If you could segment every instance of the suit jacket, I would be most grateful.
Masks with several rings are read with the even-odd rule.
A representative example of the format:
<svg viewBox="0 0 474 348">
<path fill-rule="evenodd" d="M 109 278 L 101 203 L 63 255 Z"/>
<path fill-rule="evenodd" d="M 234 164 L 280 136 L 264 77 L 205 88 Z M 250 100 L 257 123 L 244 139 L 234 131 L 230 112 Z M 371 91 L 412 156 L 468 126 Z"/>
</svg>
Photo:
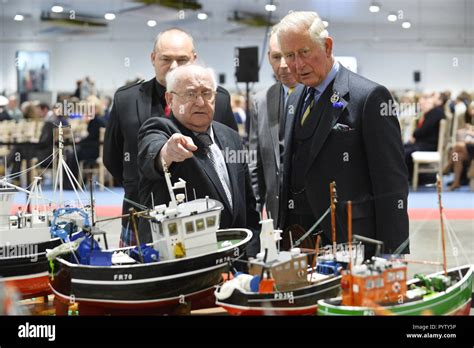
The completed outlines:
<svg viewBox="0 0 474 348">
<path fill-rule="evenodd" d="M 153 193 L 154 204 L 167 204 L 170 199 L 169 194 L 163 173 L 155 168 L 155 159 L 163 146 L 174 133 L 181 133 L 192 138 L 198 149 L 194 152 L 193 157 L 182 162 L 172 164 L 169 168 L 173 182 L 181 178 L 187 182 L 187 191 L 189 196 L 195 189 L 196 197 L 201 198 L 206 196 L 221 201 L 224 206 L 221 216 L 220 228 L 249 228 L 254 232 L 254 236 L 247 250 L 250 255 L 255 255 L 259 250 L 259 219 L 255 199 L 250 182 L 247 163 L 230 163 L 226 161 L 231 187 L 233 204 L 231 208 L 228 202 L 223 188 L 210 160 L 205 153 L 203 144 L 192 132 L 184 127 L 175 119 L 151 118 L 140 128 L 139 139 L 138 164 L 140 172 L 140 203 L 151 207 L 151 193 Z M 238 133 L 228 127 L 214 121 L 212 125 L 216 144 L 225 152 L 231 150 L 242 150 L 242 144 Z"/>
<path fill-rule="evenodd" d="M 305 124 L 312 118 L 318 118 L 317 126 L 310 130 L 310 148 L 305 159 L 303 173 L 305 193 L 315 220 L 322 216 L 330 204 L 329 183 L 336 181 L 338 198 L 337 215 L 338 242 L 347 240 L 347 219 L 345 203 L 349 200 L 353 201 L 353 233 L 383 241 L 385 252 L 391 253 L 408 238 L 408 222 L 407 207 L 408 181 L 399 124 L 396 116 L 381 116 L 381 106 L 393 100 L 389 91 L 384 87 L 366 79 L 340 66 L 334 81 L 327 88 L 329 93 L 324 93 L 313 108 Z M 284 182 L 282 194 L 280 226 L 286 227 L 291 167 L 294 126 L 286 131 L 285 137 L 287 146 L 284 161 Z M 330 239 L 330 215 L 323 220 L 321 227 L 326 235 Z M 334 106 L 330 101 L 333 91 L 337 91 L 340 97 L 341 108 Z M 304 93 L 300 99 L 296 115 L 300 115 L 304 97 Z M 340 127 L 336 124 L 342 124 L 349 127 Z"/>
<path fill-rule="evenodd" d="M 281 180 L 280 171 L 282 153 L 281 153 L 279 137 L 280 127 L 291 126 L 291 122 L 285 122 L 281 126 L 280 119 L 286 120 L 289 116 L 284 116 L 288 110 L 295 111 L 299 97 L 304 88 L 302 85 L 296 85 L 294 92 L 288 97 L 286 109 L 284 103 L 284 90 L 282 84 L 279 82 L 254 96 L 250 117 L 249 148 L 252 154 L 256 152 L 256 156 L 250 156 L 252 160 L 249 165 L 252 184 L 257 201 L 257 205 L 260 210 L 265 203 L 267 210 L 270 214 L 276 226 L 278 221 L 279 211 L 279 196 Z"/>
<path fill-rule="evenodd" d="M 414 131 L 413 136 L 416 140 L 416 144 L 423 144 L 431 146 L 434 151 L 438 146 L 439 126 L 440 122 L 445 116 L 442 107 L 436 107 L 428 111 L 424 116 L 424 120 L 421 126 Z"/>
<path fill-rule="evenodd" d="M 118 180 L 124 188 L 125 198 L 135 202 L 139 202 L 138 187 L 137 151 L 138 145 L 137 138 L 138 132 L 142 124 L 151 117 L 159 117 L 164 115 L 164 110 L 160 104 L 157 113 L 152 114 L 152 96 L 154 92 L 154 78 L 151 80 L 123 87 L 116 92 L 113 105 L 107 125 L 104 142 L 104 164 L 114 178 Z M 237 130 L 237 126 L 230 105 L 230 94 L 224 89 L 218 86 L 216 98 L 215 120 L 223 123 Z M 123 205 L 123 210 L 126 214 L 131 205 L 124 200 Z"/>
</svg>

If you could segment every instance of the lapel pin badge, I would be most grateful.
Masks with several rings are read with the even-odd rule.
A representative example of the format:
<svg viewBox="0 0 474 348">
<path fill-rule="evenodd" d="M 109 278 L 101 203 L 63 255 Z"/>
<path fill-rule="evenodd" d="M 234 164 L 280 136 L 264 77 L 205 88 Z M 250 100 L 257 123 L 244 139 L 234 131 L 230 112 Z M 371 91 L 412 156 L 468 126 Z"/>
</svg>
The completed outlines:
<svg viewBox="0 0 474 348">
<path fill-rule="evenodd" d="M 343 107 L 343 103 L 339 101 L 340 99 L 339 93 L 336 91 L 334 91 L 333 94 L 330 99 L 331 102 L 333 107 L 336 108 L 341 108 Z"/>
</svg>

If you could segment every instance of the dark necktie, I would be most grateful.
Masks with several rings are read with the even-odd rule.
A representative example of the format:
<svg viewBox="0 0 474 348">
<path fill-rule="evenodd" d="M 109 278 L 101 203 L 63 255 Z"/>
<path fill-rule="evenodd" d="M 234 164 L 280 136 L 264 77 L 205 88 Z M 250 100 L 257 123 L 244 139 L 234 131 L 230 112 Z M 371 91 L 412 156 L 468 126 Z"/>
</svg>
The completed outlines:
<svg viewBox="0 0 474 348">
<path fill-rule="evenodd" d="M 310 113 L 314 104 L 314 99 L 316 91 L 316 89 L 312 87 L 309 87 L 306 93 L 305 99 L 304 102 L 303 111 L 300 122 L 302 126 Z"/>
<path fill-rule="evenodd" d="M 209 158 L 215 171 L 217 174 L 221 183 L 228 201 L 232 208 L 232 196 L 230 186 L 230 180 L 228 176 L 227 169 L 225 165 L 222 160 L 220 162 L 219 160 L 211 147 L 213 143 L 212 139 L 208 133 L 199 133 L 195 136 L 203 143 L 205 147 L 207 157 Z"/>
</svg>

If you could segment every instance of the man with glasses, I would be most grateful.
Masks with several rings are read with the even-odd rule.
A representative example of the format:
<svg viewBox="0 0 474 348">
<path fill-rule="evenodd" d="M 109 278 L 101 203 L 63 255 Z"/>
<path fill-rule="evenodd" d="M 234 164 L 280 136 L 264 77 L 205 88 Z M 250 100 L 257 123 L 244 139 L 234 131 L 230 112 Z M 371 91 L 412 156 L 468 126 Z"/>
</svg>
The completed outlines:
<svg viewBox="0 0 474 348">
<path fill-rule="evenodd" d="M 167 167 L 174 179 L 181 178 L 187 182 L 188 193 L 195 190 L 196 198 L 208 196 L 223 203 L 224 209 L 221 215 L 220 228 L 243 227 L 249 228 L 256 232 L 247 250 L 248 254 L 254 256 L 259 250 L 258 227 L 258 214 L 256 210 L 256 203 L 250 181 L 248 167 L 245 161 L 239 161 L 237 156 L 230 155 L 227 159 L 224 154 L 240 153 L 243 149 L 241 140 L 237 132 L 213 120 L 215 111 L 216 83 L 213 70 L 196 65 L 184 65 L 176 68 L 166 76 L 167 89 L 165 98 L 172 111 L 170 118 L 151 118 L 141 127 L 138 137 L 138 163 L 140 174 L 140 202 L 148 207 L 152 205 L 167 204 L 170 199 L 163 171 L 163 164 Z M 151 236 L 145 223 L 140 230 L 140 242 L 151 242 Z"/>
<path fill-rule="evenodd" d="M 141 208 L 133 203 L 138 201 L 138 187 L 137 152 L 137 136 L 140 126 L 148 119 L 154 117 L 169 117 L 169 107 L 165 101 L 166 81 L 166 74 L 178 66 L 193 63 L 197 58 L 192 37 L 182 29 L 172 28 L 159 33 L 155 41 L 151 59 L 155 72 L 155 77 L 148 81 L 123 87 L 116 92 L 109 120 L 107 124 L 104 142 L 104 163 L 106 167 L 116 180 L 120 182 L 124 188 L 125 194 L 123 205 L 123 213 L 127 214 L 130 207 Z M 215 120 L 237 130 L 237 126 L 230 105 L 230 94 L 224 89 L 218 86 L 216 97 L 216 116 Z M 134 244 L 133 235 L 128 227 L 128 218 L 123 218 L 122 225 L 121 246 Z"/>
<path fill-rule="evenodd" d="M 278 25 L 277 34 L 281 50 L 290 69 L 298 81 L 306 86 L 296 109 L 292 127 L 287 128 L 285 136 L 285 150 L 282 192 L 281 197 L 280 227 L 293 229 L 297 224 L 307 231 L 327 210 L 330 204 L 330 182 L 336 181 L 338 201 L 336 212 L 337 242 L 347 241 L 347 228 L 346 201 L 352 200 L 352 223 L 353 233 L 382 241 L 386 253 L 407 252 L 408 228 L 407 202 L 408 182 L 400 131 L 397 115 L 390 106 L 394 103 L 389 91 L 384 87 L 344 68 L 333 57 L 333 40 L 316 12 L 293 12 L 283 18 Z M 323 230 L 323 243 L 331 243 L 331 215 L 327 215 L 314 232 Z M 366 245 L 366 257 L 375 252 L 373 246 Z"/>
</svg>

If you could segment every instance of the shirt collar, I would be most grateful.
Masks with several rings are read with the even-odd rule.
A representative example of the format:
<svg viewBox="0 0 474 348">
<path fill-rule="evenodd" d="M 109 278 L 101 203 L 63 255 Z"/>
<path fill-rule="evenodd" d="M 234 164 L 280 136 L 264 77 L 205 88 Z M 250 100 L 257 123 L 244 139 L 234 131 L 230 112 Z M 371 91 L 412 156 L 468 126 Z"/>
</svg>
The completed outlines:
<svg viewBox="0 0 474 348">
<path fill-rule="evenodd" d="M 334 60 L 334 63 L 331 69 L 324 80 L 318 85 L 314 87 L 317 91 L 317 94 L 322 94 L 331 82 L 335 78 L 340 66 L 339 65 L 338 61 Z"/>
<path fill-rule="evenodd" d="M 155 78 L 154 81 L 154 87 L 156 92 L 160 98 L 163 98 L 165 94 L 166 90 L 166 87 L 162 86 Z"/>
</svg>

